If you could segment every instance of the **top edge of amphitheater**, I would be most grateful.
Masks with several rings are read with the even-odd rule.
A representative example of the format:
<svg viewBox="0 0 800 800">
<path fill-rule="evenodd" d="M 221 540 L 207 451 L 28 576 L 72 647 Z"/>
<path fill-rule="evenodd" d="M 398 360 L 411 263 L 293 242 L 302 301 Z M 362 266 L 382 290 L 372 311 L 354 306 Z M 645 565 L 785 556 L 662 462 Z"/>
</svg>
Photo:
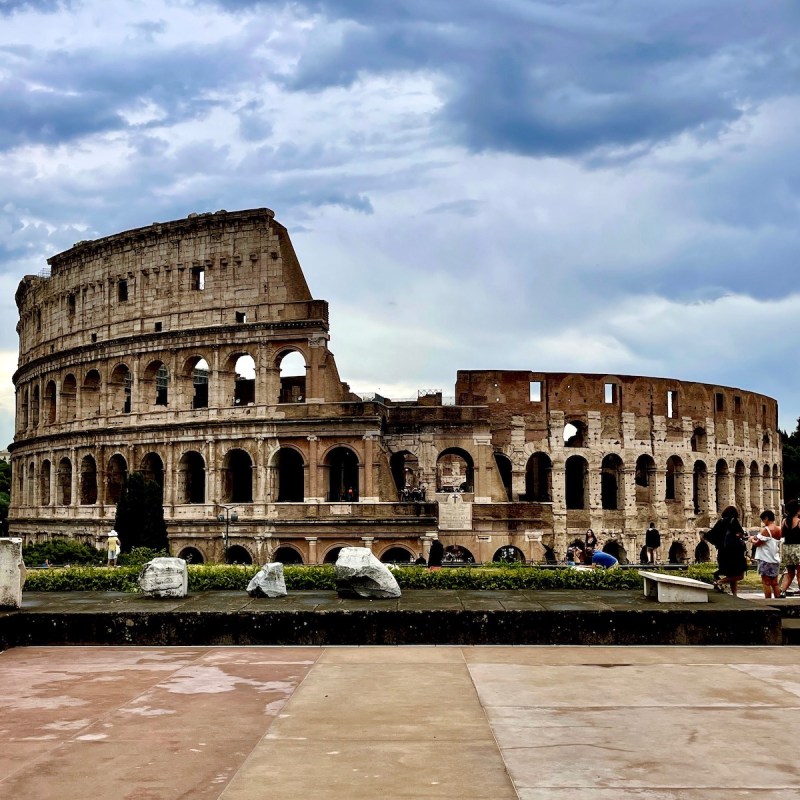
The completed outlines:
<svg viewBox="0 0 800 800">
<path fill-rule="evenodd" d="M 66 250 L 52 256 L 46 260 L 50 268 L 55 268 L 88 250 L 98 247 L 152 235 L 161 236 L 191 228 L 199 228 L 227 222 L 262 219 L 273 220 L 276 213 L 271 209 L 262 207 L 228 212 L 225 208 L 214 212 L 192 212 L 185 217 L 164 222 L 154 222 L 149 225 L 131 229 L 95 239 L 81 240 Z"/>
</svg>

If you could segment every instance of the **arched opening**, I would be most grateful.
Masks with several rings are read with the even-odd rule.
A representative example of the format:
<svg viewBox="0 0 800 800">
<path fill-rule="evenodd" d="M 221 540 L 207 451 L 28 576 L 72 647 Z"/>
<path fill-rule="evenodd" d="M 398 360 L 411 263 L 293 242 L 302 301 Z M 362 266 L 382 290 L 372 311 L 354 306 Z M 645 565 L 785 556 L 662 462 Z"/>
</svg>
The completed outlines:
<svg viewBox="0 0 800 800">
<path fill-rule="evenodd" d="M 44 395 L 44 407 L 45 423 L 52 424 L 56 421 L 57 415 L 57 395 L 55 382 L 51 380 L 46 385 Z"/>
<path fill-rule="evenodd" d="M 327 551 L 324 556 L 323 563 L 326 564 L 335 564 L 342 549 L 342 546 L 336 546 Z"/>
<path fill-rule="evenodd" d="M 302 456 L 295 448 L 281 447 L 275 455 L 275 463 L 277 471 L 277 502 L 304 502 L 304 461 Z"/>
<path fill-rule="evenodd" d="M 205 462 L 203 457 L 198 451 L 188 451 L 182 455 L 178 465 L 178 502 L 184 504 L 200 504 L 205 503 L 206 492 L 205 487 Z"/>
<path fill-rule="evenodd" d="M 548 455 L 544 453 L 538 452 L 531 455 L 526 464 L 525 485 L 525 500 L 532 502 L 552 502 L 552 462 Z"/>
<path fill-rule="evenodd" d="M 248 565 L 253 563 L 252 556 L 246 548 L 240 545 L 233 545 L 228 548 L 226 556 L 226 562 L 229 564 L 239 564 Z"/>
<path fill-rule="evenodd" d="M 571 420 L 566 423 L 563 432 L 564 447 L 584 447 L 586 438 L 587 427 L 584 422 L 577 420 Z"/>
<path fill-rule="evenodd" d="M 145 397 L 150 398 L 150 403 L 155 406 L 167 406 L 169 399 L 169 373 L 165 364 L 159 360 L 155 360 L 148 365 L 144 373 L 143 381 L 143 389 Z"/>
<path fill-rule="evenodd" d="M 615 454 L 608 454 L 603 459 L 601 466 L 601 505 L 604 510 L 618 510 L 624 507 L 624 484 L 621 478 L 623 465 L 621 458 Z"/>
<path fill-rule="evenodd" d="M 178 558 L 185 560 L 188 564 L 192 564 L 196 565 L 205 563 L 204 557 L 200 550 L 194 547 L 185 547 L 179 551 Z"/>
<path fill-rule="evenodd" d="M 719 459 L 716 464 L 715 475 L 715 500 L 716 510 L 718 513 L 731 504 L 730 494 L 730 475 L 727 463 L 724 459 Z"/>
<path fill-rule="evenodd" d="M 436 464 L 436 486 L 437 492 L 472 492 L 474 483 L 474 466 L 472 457 L 468 452 L 459 448 L 447 448 L 440 453 Z"/>
<path fill-rule="evenodd" d="M 253 479 L 253 462 L 248 452 L 241 449 L 232 449 L 225 455 L 222 472 L 222 491 L 224 503 L 251 503 L 253 499 L 252 485 Z"/>
<path fill-rule="evenodd" d="M 281 563 L 285 565 L 294 564 L 303 564 L 302 554 L 296 549 L 290 546 L 281 546 L 273 553 L 273 561 Z"/>
<path fill-rule="evenodd" d="M 151 452 L 145 455 L 142 460 L 140 466 L 140 470 L 146 480 L 155 482 L 163 491 L 164 485 L 164 468 L 162 459 L 157 453 Z"/>
<path fill-rule="evenodd" d="M 51 462 L 46 459 L 41 462 L 39 477 L 39 501 L 42 506 L 49 506 L 51 502 Z"/>
<path fill-rule="evenodd" d="M 656 467 L 653 459 L 649 454 L 644 454 L 639 456 L 636 462 L 635 471 L 636 500 L 637 505 L 652 505 L 655 501 L 655 489 Z"/>
<path fill-rule="evenodd" d="M 708 512 L 709 508 L 707 467 L 703 461 L 696 461 L 693 470 L 693 503 L 695 515 Z"/>
<path fill-rule="evenodd" d="M 691 439 L 691 450 L 694 452 L 706 452 L 707 446 L 706 430 L 702 427 L 698 426 L 694 428 L 694 429 Z"/>
<path fill-rule="evenodd" d="M 306 398 L 306 364 L 302 354 L 296 351 L 290 351 L 280 357 L 278 361 L 278 366 L 280 377 L 280 386 L 279 403 L 289 403 L 304 402 Z"/>
<path fill-rule="evenodd" d="M 380 559 L 381 563 L 404 564 L 414 563 L 415 557 L 413 552 L 403 547 L 396 546 L 389 548 L 381 554 Z"/>
<path fill-rule="evenodd" d="M 27 429 L 29 422 L 29 391 L 27 387 L 22 390 L 20 403 L 19 426 L 19 430 L 23 430 Z"/>
<path fill-rule="evenodd" d="M 115 504 L 118 502 L 127 477 L 127 463 L 123 456 L 116 454 L 109 459 L 106 475 L 106 493 L 105 502 L 108 504 Z"/>
<path fill-rule="evenodd" d="M 92 369 L 86 375 L 83 384 L 81 394 L 81 415 L 85 418 L 91 418 L 99 416 L 101 395 L 100 396 L 101 381 L 99 371 Z"/>
<path fill-rule="evenodd" d="M 390 458 L 390 468 L 397 490 L 399 499 L 404 501 L 421 500 L 421 489 L 419 485 L 419 465 L 417 457 L 409 451 L 400 451 L 392 454 Z"/>
<path fill-rule="evenodd" d="M 349 448 L 340 446 L 335 448 L 327 455 L 327 466 L 329 474 L 329 490 L 328 497 L 330 502 L 357 502 L 359 498 L 359 479 L 358 458 L 355 452 Z"/>
<path fill-rule="evenodd" d="M 460 545 L 448 545 L 444 550 L 443 563 L 456 564 L 474 564 L 475 560 L 473 555 L 470 550 Z"/>
<path fill-rule="evenodd" d="M 206 408 L 209 404 L 209 365 L 205 359 L 196 357 L 189 366 L 192 384 L 192 399 L 191 406 L 193 409 Z"/>
<path fill-rule="evenodd" d="M 97 501 L 98 494 L 97 471 L 95 459 L 92 456 L 88 455 L 82 458 L 80 469 L 80 505 L 94 505 Z"/>
<path fill-rule="evenodd" d="M 505 454 L 495 452 L 494 457 L 495 461 L 505 492 L 506 499 L 510 502 L 513 500 L 512 485 L 512 462 Z"/>
<path fill-rule="evenodd" d="M 72 465 L 70 459 L 65 457 L 60 460 L 57 473 L 58 487 L 58 494 L 59 504 L 63 506 L 69 506 L 72 502 Z"/>
<path fill-rule="evenodd" d="M 119 364 L 113 369 L 109 382 L 109 410 L 118 413 L 130 413 L 132 406 L 132 375 L 130 370 L 126 364 Z"/>
<path fill-rule="evenodd" d="M 255 402 L 255 362 L 252 356 L 248 354 L 241 354 L 236 360 L 234 366 L 234 396 L 233 405 L 239 407 L 253 405 Z"/>
<path fill-rule="evenodd" d="M 665 500 L 679 503 L 683 503 L 683 461 L 677 456 L 672 456 L 667 460 L 666 473 Z"/>
<path fill-rule="evenodd" d="M 33 427 L 38 427 L 40 420 L 40 390 L 38 385 L 33 387 L 31 399 L 31 419 Z"/>
<path fill-rule="evenodd" d="M 628 563 L 627 553 L 623 545 L 617 539 L 610 539 L 605 542 L 602 548 L 602 551 L 611 555 L 618 560 L 619 564 L 627 564 Z"/>
<path fill-rule="evenodd" d="M 689 562 L 688 561 L 685 545 L 681 542 L 675 539 L 670 546 L 668 553 L 668 562 L 671 564 L 680 564 Z"/>
<path fill-rule="evenodd" d="M 572 456 L 565 462 L 565 493 L 566 509 L 571 510 L 578 510 L 587 508 L 588 466 L 587 460 L 580 456 Z"/>
<path fill-rule="evenodd" d="M 77 382 L 74 375 L 68 374 L 64 379 L 61 391 L 61 412 L 63 421 L 67 422 L 76 419 L 77 397 Z"/>
<path fill-rule="evenodd" d="M 694 559 L 696 563 L 706 563 L 711 561 L 711 554 L 709 546 L 705 540 L 701 540 L 696 547 L 694 553 Z"/>
<path fill-rule="evenodd" d="M 512 545 L 505 545 L 496 550 L 492 558 L 492 562 L 519 563 L 525 563 L 525 559 L 524 555 L 520 549 Z"/>
</svg>

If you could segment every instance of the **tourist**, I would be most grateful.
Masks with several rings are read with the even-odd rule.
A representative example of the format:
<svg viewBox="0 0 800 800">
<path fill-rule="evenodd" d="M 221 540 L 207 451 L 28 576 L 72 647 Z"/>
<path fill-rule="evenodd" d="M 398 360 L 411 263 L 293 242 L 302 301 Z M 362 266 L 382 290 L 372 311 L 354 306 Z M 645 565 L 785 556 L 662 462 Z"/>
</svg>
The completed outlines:
<svg viewBox="0 0 800 800">
<path fill-rule="evenodd" d="M 593 567 L 606 569 L 615 567 L 619 564 L 618 559 L 608 553 L 601 551 L 595 551 L 591 558 L 591 563 Z"/>
<path fill-rule="evenodd" d="M 111 530 L 107 535 L 107 551 L 108 567 L 116 567 L 117 563 L 117 559 L 120 547 L 120 542 L 116 530 Z"/>
<path fill-rule="evenodd" d="M 775 514 L 770 510 L 765 510 L 760 516 L 763 526 L 757 535 L 750 537 L 750 541 L 756 551 L 757 569 L 758 573 L 761 578 L 765 599 L 779 598 L 780 590 L 778 583 L 778 576 L 780 557 L 778 540 L 773 534 L 773 529 L 777 530 L 780 537 L 780 530 L 775 523 Z"/>
<path fill-rule="evenodd" d="M 723 584 L 730 584 L 731 592 L 736 597 L 738 583 L 743 579 L 747 568 L 746 555 L 746 537 L 738 519 L 738 510 L 733 506 L 728 506 L 723 511 L 721 517 L 705 536 L 706 540 L 711 542 L 717 549 L 717 558 L 718 568 L 713 575 L 715 591 L 724 593 Z"/>
<path fill-rule="evenodd" d="M 661 545 L 661 540 L 660 533 L 656 527 L 654 522 L 650 522 L 648 528 L 645 533 L 645 546 L 647 549 L 647 557 L 648 563 L 653 564 L 657 563 L 659 556 L 659 549 Z"/>
<path fill-rule="evenodd" d="M 597 547 L 597 539 L 592 529 L 591 528 L 586 531 L 583 550 L 586 558 L 590 559 L 592 554 Z"/>
<path fill-rule="evenodd" d="M 785 569 L 786 574 L 780 587 L 780 597 L 785 597 L 788 589 L 797 576 L 800 559 L 800 500 L 792 500 L 786 504 L 784 520 L 781 527 L 783 545 L 782 550 L 781 566 Z M 798 586 L 800 586 L 800 578 L 798 578 Z"/>
<path fill-rule="evenodd" d="M 420 554 L 416 559 L 414 563 L 417 565 L 425 566 L 427 564 L 426 560 L 422 554 Z"/>
<path fill-rule="evenodd" d="M 432 541 L 429 553 L 428 564 L 429 569 L 434 570 L 441 569 L 441 566 L 444 552 L 444 548 L 440 540 L 437 538 Z"/>
</svg>

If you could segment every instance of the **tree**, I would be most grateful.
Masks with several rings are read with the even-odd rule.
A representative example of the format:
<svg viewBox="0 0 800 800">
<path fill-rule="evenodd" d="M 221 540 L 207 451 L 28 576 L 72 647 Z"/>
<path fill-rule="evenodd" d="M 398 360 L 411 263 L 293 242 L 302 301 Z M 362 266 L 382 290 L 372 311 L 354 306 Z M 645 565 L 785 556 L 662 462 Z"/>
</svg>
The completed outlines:
<svg viewBox="0 0 800 800">
<path fill-rule="evenodd" d="M 783 497 L 787 500 L 800 497 L 800 417 L 795 431 L 788 435 L 784 431 L 780 431 L 782 445 L 784 490 Z"/>
<path fill-rule="evenodd" d="M 141 472 L 132 472 L 125 482 L 117 504 L 115 520 L 115 527 L 120 539 L 122 552 L 129 552 L 135 548 L 143 547 L 158 551 L 169 549 L 163 510 L 162 489 L 158 483 L 146 479 Z"/>
</svg>

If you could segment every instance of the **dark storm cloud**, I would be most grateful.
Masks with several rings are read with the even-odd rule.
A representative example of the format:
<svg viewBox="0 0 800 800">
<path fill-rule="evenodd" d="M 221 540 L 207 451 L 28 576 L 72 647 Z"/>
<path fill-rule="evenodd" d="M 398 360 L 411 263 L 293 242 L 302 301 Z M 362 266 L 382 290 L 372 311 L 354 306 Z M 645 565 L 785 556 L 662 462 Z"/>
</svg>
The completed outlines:
<svg viewBox="0 0 800 800">
<path fill-rule="evenodd" d="M 317 91 L 334 86 L 350 86 L 362 76 L 400 71 L 427 71 L 441 79 L 441 124 L 470 150 L 496 150 L 536 156 L 586 155 L 625 149 L 631 157 L 683 132 L 711 138 L 740 117 L 745 109 L 769 97 L 795 92 L 800 84 L 800 5 L 792 0 L 758 3 L 747 0 L 675 0 L 667 4 L 642 3 L 638 0 L 587 0 L 573 3 L 502 0 L 491 4 L 477 0 L 461 0 L 456 9 L 449 0 L 377 3 L 366 0 L 299 0 L 290 6 L 317 19 L 317 28 L 284 85 L 295 91 Z M 288 5 L 274 1 L 220 0 L 215 4 L 232 12 Z"/>
<path fill-rule="evenodd" d="M 182 46 L 166 51 L 143 48 L 140 42 L 125 51 L 105 51 L 94 49 L 41 52 L 33 47 L 0 48 L 0 69 L 5 68 L 16 77 L 0 82 L 0 150 L 26 144 L 56 144 L 86 135 L 128 127 L 124 114 L 149 104 L 158 108 L 158 125 L 192 118 L 226 102 L 209 94 L 220 88 L 230 91 L 237 83 L 249 81 L 251 65 L 236 59 L 228 59 L 228 42 L 201 47 Z"/>
</svg>

